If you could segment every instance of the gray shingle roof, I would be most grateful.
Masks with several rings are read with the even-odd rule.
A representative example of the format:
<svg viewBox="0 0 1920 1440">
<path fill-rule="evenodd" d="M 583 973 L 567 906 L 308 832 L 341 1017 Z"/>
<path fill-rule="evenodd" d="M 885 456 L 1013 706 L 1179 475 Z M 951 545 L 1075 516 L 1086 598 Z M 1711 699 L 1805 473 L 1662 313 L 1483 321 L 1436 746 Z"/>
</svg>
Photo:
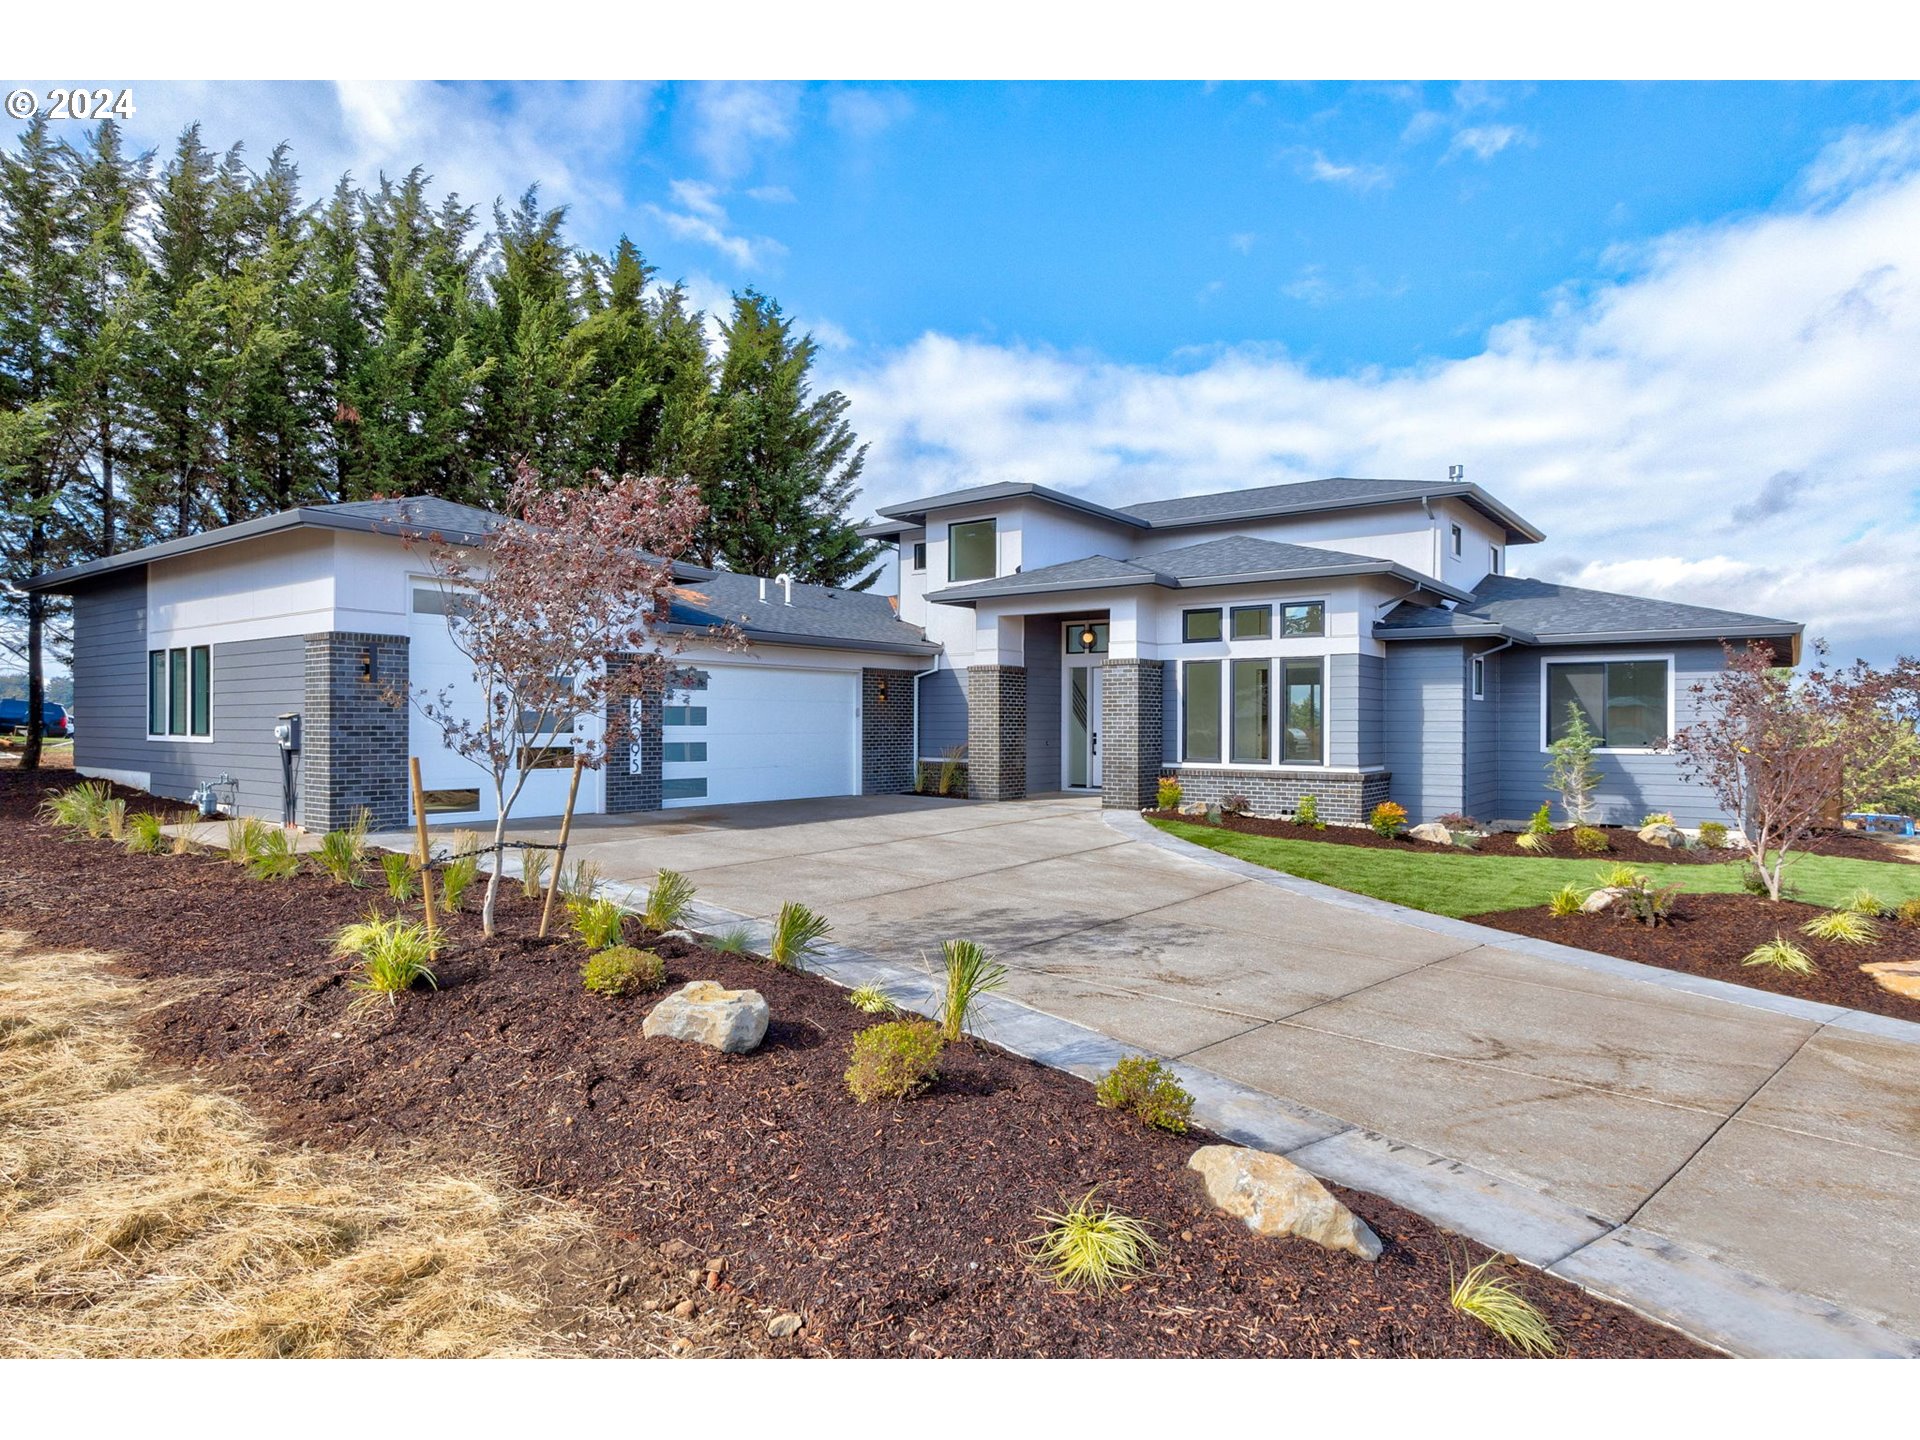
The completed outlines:
<svg viewBox="0 0 1920 1440">
<path fill-rule="evenodd" d="M 785 603 L 782 586 L 770 580 L 766 582 L 767 599 L 760 599 L 760 582 L 756 577 L 721 571 L 681 586 L 674 600 L 672 618 L 677 624 L 701 628 L 721 623 L 737 623 L 749 639 L 765 643 L 785 643 L 930 654 L 939 650 L 917 627 L 900 620 L 889 597 L 831 587 L 794 583 L 791 606 Z"/>
<path fill-rule="evenodd" d="M 998 578 L 950 587 L 929 594 L 930 601 L 967 604 L 978 600 L 1065 591 L 1145 585 L 1182 588 L 1266 580 L 1285 580 L 1368 574 L 1391 575 L 1451 597 L 1466 599 L 1468 594 L 1388 560 L 1327 549 L 1241 536 L 1234 536 L 1139 554 L 1125 560 L 1098 555 Z"/>
<path fill-rule="evenodd" d="M 304 508 L 307 514 L 365 521 L 371 524 L 439 534 L 451 542 L 466 537 L 481 538 L 505 523 L 505 517 L 486 509 L 436 497 L 401 498 L 345 502 Z"/>
<path fill-rule="evenodd" d="M 894 535 L 905 529 L 916 528 L 923 523 L 929 510 L 988 504 L 1010 499 L 1033 498 L 1100 517 L 1131 528 L 1147 529 L 1147 522 L 1121 510 L 1110 508 L 1068 493 L 1040 485 L 1023 482 L 1002 482 L 967 488 L 880 508 L 877 513 L 896 523 L 871 525 L 860 530 L 863 535 Z"/>
<path fill-rule="evenodd" d="M 1469 635 L 1509 636 L 1523 642 L 1564 643 L 1591 640 L 1658 639 L 1738 639 L 1801 634 L 1800 623 L 1727 610 L 1569 586 L 1538 579 L 1501 575 L 1485 577 L 1475 588 L 1472 599 L 1451 610 L 1407 604 L 1394 609 L 1373 631 L 1381 639 L 1430 639 Z"/>
</svg>

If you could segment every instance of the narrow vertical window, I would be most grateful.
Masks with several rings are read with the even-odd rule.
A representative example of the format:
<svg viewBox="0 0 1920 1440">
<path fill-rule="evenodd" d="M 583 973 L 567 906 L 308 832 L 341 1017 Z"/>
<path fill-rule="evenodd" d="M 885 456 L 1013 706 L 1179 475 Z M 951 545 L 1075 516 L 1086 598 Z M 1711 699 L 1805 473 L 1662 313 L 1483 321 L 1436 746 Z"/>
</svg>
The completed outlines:
<svg viewBox="0 0 1920 1440">
<path fill-rule="evenodd" d="M 169 710 L 167 734 L 182 737 L 188 733 L 189 703 L 189 678 L 188 651 L 182 647 L 169 650 Z"/>
<path fill-rule="evenodd" d="M 1322 764 L 1324 754 L 1324 701 L 1323 662 L 1317 659 L 1284 661 L 1282 680 L 1282 761 L 1288 763 Z"/>
<path fill-rule="evenodd" d="M 148 695 L 148 734 L 158 736 L 167 733 L 168 695 L 167 661 L 166 651 L 153 649 L 149 654 Z"/>
<path fill-rule="evenodd" d="M 1485 681 L 1486 662 L 1483 656 L 1473 656 L 1470 663 L 1471 681 L 1471 697 L 1476 700 L 1483 700 L 1486 694 Z"/>
<path fill-rule="evenodd" d="M 1237 660 L 1232 664 L 1231 757 L 1234 763 L 1268 763 L 1271 759 L 1271 660 Z"/>
<path fill-rule="evenodd" d="M 1222 698 L 1220 661 L 1189 661 L 1183 668 L 1183 758 L 1189 761 L 1218 762 L 1221 754 L 1220 741 Z"/>
<path fill-rule="evenodd" d="M 209 736 L 211 732 L 211 678 L 210 647 L 197 645 L 190 650 L 191 673 L 190 732 L 195 737 Z"/>
<path fill-rule="evenodd" d="M 1458 524 L 1450 525 L 1451 539 L 1451 553 L 1456 558 L 1460 558 L 1463 553 L 1463 530 Z"/>
<path fill-rule="evenodd" d="M 1502 552 L 1500 546 L 1490 546 L 1490 574 L 1498 575 L 1502 573 Z"/>
</svg>

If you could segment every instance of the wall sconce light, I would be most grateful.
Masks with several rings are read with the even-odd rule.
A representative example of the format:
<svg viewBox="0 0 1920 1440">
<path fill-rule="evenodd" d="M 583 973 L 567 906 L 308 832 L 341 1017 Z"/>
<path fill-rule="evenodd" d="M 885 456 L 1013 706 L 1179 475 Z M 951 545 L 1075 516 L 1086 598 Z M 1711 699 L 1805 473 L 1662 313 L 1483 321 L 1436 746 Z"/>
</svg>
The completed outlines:
<svg viewBox="0 0 1920 1440">
<path fill-rule="evenodd" d="M 878 681 L 876 696 L 878 703 L 885 704 L 888 698 L 888 680 L 883 674 Z"/>
<path fill-rule="evenodd" d="M 376 668 L 374 652 L 370 648 L 362 651 L 359 664 L 359 676 L 362 681 L 370 683 L 375 679 Z"/>
<path fill-rule="evenodd" d="M 1097 640 L 1097 634 L 1092 624 L 1087 624 L 1082 627 L 1079 637 L 1083 650 L 1091 651 Z"/>
</svg>

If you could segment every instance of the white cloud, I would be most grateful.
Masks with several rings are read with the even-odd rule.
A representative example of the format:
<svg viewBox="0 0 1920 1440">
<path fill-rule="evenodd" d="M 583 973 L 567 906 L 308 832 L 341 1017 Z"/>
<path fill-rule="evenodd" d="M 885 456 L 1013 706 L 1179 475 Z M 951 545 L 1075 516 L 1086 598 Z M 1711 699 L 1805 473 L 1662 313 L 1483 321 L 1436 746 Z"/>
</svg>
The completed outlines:
<svg viewBox="0 0 1920 1440">
<path fill-rule="evenodd" d="M 747 170 L 762 151 L 784 145 L 794 133 L 801 92 L 796 84 L 764 82 L 703 82 L 688 87 L 686 94 L 693 125 L 692 143 L 714 174 L 727 180 Z"/>
<path fill-rule="evenodd" d="M 784 185 L 770 185 L 750 188 L 745 192 L 748 197 L 758 202 L 770 204 L 790 204 L 795 202 L 796 198 L 792 190 Z"/>
<path fill-rule="evenodd" d="M 784 246 L 769 237 L 751 237 L 734 232 L 723 200 L 725 192 L 712 182 L 684 179 L 671 180 L 669 188 L 677 209 L 649 203 L 644 209 L 677 237 L 708 246 L 725 255 L 738 266 L 746 269 L 786 252 Z"/>
<path fill-rule="evenodd" d="M 891 89 L 841 88 L 830 92 L 827 102 L 828 121 L 837 129 L 857 140 L 871 140 L 911 116 L 913 107 L 905 93 Z"/>
<path fill-rule="evenodd" d="M 1626 278 L 1585 290 L 1566 286 L 1532 316 L 1495 328 L 1476 355 L 1401 369 L 1327 375 L 1272 347 L 1233 347 L 1159 366 L 935 333 L 831 377 L 853 397 L 855 422 L 873 445 L 869 505 L 984 479 L 1024 479 L 1084 492 L 1110 503 L 1336 474 L 1441 477 L 1452 462 L 1549 531 L 1549 543 L 1515 550 L 1515 570 L 1577 583 L 1804 620 L 1844 657 L 1915 648 L 1914 596 L 1920 593 L 1920 283 L 1920 173 L 1893 183 L 1878 162 L 1849 172 L 1874 182 L 1820 202 L 1674 233 L 1640 250 Z M 1886 153 L 1861 136 L 1851 154 Z"/>
<path fill-rule="evenodd" d="M 1300 172 L 1307 178 L 1316 182 L 1340 185 L 1363 192 L 1390 185 L 1392 177 L 1390 171 L 1384 166 L 1359 162 L 1338 162 L 1331 160 L 1322 152 L 1316 150 L 1304 158 Z"/>
<path fill-rule="evenodd" d="M 1242 255 L 1247 255 L 1251 253 L 1257 241 L 1257 236 L 1251 232 L 1237 232 L 1228 236 L 1227 241 L 1229 247 Z"/>
<path fill-rule="evenodd" d="M 1326 276 L 1324 267 L 1318 264 L 1309 264 L 1301 269 L 1294 280 L 1281 287 L 1281 293 L 1285 296 L 1317 307 L 1329 303 L 1334 297 L 1333 286 Z"/>
<path fill-rule="evenodd" d="M 1807 194 L 1819 197 L 1897 177 L 1920 166 L 1920 114 L 1915 114 L 1890 127 L 1877 129 L 1864 126 L 1852 128 L 1823 150 L 1805 174 L 1803 188 Z"/>
<path fill-rule="evenodd" d="M 1468 126 L 1456 131 L 1450 142 L 1444 159 L 1470 153 L 1484 163 L 1515 144 L 1534 144 L 1531 134 L 1522 127 L 1510 125 Z"/>
</svg>

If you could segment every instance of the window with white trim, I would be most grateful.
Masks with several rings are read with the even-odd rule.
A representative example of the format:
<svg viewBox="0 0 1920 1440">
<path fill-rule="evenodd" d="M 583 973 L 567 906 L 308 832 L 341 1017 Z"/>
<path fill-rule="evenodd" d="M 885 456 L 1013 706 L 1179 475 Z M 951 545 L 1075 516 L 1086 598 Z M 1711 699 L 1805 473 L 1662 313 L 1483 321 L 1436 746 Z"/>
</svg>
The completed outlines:
<svg viewBox="0 0 1920 1440">
<path fill-rule="evenodd" d="M 1451 545 L 1451 552 L 1454 558 L 1460 558 L 1463 554 L 1463 542 L 1464 538 L 1462 526 L 1453 523 L 1450 527 Z"/>
<path fill-rule="evenodd" d="M 990 579 L 997 575 L 997 528 L 994 519 L 951 524 L 948 529 L 949 582 L 963 582 Z"/>
<path fill-rule="evenodd" d="M 211 670 L 210 647 L 202 645 L 149 651 L 148 679 L 148 737 L 157 739 L 206 738 L 211 735 Z"/>
<path fill-rule="evenodd" d="M 1490 558 L 1489 573 L 1497 575 L 1502 573 L 1503 554 L 1501 548 L 1497 544 L 1490 547 Z"/>
<path fill-rule="evenodd" d="M 1486 662 L 1485 657 L 1476 655 L 1470 659 L 1471 698 L 1475 700 L 1485 700 Z"/>
<path fill-rule="evenodd" d="M 1669 730 L 1671 691 L 1671 660 L 1661 657 L 1613 660 L 1547 662 L 1545 668 L 1545 719 L 1543 744 L 1550 745 L 1567 733 L 1575 706 L 1590 729 L 1600 737 L 1600 748 L 1611 750 L 1650 750 Z"/>
<path fill-rule="evenodd" d="M 914 572 L 924 572 L 926 568 L 926 541 L 912 543 L 910 553 L 910 569 Z"/>
</svg>

